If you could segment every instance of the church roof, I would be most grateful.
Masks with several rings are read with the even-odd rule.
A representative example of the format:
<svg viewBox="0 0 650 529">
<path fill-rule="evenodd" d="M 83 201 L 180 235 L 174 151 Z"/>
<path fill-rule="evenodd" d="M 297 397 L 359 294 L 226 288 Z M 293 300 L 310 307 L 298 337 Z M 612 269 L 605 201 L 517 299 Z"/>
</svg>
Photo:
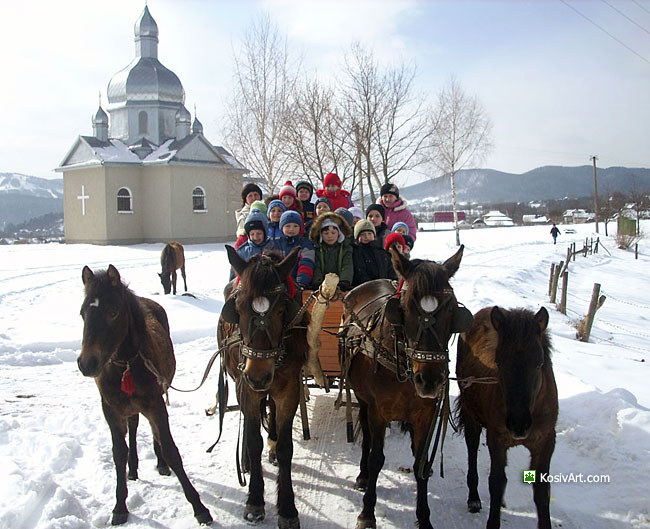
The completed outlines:
<svg viewBox="0 0 650 529">
<path fill-rule="evenodd" d="M 145 36 L 154 37 L 158 38 L 158 29 L 157 25 L 155 21 L 148 10 L 148 6 L 145 5 L 144 10 L 140 18 L 136 23 L 134 27 L 134 32 L 136 37 Z"/>
<path fill-rule="evenodd" d="M 112 77 L 108 85 L 107 92 L 109 104 L 114 105 L 119 105 L 129 101 L 156 101 L 178 103 L 184 103 L 185 93 L 181 82 L 174 72 L 165 67 L 157 58 L 149 57 L 136 57 L 131 63 Z"/>
</svg>

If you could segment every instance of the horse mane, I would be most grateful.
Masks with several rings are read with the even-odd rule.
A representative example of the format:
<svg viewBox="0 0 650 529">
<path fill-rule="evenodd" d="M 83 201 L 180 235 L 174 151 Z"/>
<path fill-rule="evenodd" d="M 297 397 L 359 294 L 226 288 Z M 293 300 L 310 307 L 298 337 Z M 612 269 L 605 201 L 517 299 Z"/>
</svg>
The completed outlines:
<svg viewBox="0 0 650 529">
<path fill-rule="evenodd" d="M 516 340 L 522 340 L 525 336 L 526 330 L 537 324 L 534 319 L 536 313 L 526 308 L 515 308 L 504 312 L 506 315 L 508 333 Z M 547 327 L 542 334 L 542 344 L 545 361 L 550 360 L 552 353 L 552 347 L 550 335 Z"/>
<path fill-rule="evenodd" d="M 409 306 L 412 302 L 416 304 L 423 295 L 441 290 L 447 286 L 447 277 L 443 267 L 437 262 L 419 259 L 415 259 L 410 262 L 411 267 L 408 280 L 407 279 L 408 287 L 404 291 L 403 297 L 405 306 Z"/>
<path fill-rule="evenodd" d="M 282 256 L 280 252 L 272 250 L 267 253 L 259 254 L 252 256 L 241 277 L 239 295 L 245 300 L 250 300 L 263 295 L 278 284 L 279 276 L 275 266 L 282 260 Z"/>
</svg>

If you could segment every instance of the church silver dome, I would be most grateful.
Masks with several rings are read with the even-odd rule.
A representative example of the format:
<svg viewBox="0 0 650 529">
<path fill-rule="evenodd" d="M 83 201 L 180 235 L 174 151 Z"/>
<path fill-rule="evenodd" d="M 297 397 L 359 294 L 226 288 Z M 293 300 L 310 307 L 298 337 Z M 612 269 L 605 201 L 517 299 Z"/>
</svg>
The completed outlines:
<svg viewBox="0 0 650 529">
<path fill-rule="evenodd" d="M 147 57 L 139 57 L 122 70 L 115 74 L 108 84 L 107 92 L 108 100 L 111 105 L 125 103 L 129 101 L 157 101 L 184 104 L 185 94 L 182 84 L 176 74 L 161 64 L 157 58 Z"/>
<path fill-rule="evenodd" d="M 144 10 L 140 18 L 136 23 L 134 27 L 134 32 L 136 37 L 146 36 L 158 38 L 158 29 L 157 24 L 151 15 L 146 4 Z"/>
</svg>

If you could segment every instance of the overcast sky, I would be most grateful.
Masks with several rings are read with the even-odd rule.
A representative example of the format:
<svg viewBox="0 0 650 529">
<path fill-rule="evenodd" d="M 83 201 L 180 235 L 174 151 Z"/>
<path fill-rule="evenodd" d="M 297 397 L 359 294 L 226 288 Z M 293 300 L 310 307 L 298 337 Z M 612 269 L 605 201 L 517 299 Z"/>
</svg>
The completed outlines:
<svg viewBox="0 0 650 529">
<path fill-rule="evenodd" d="M 250 22 L 263 11 L 268 11 L 295 51 L 302 54 L 304 68 L 336 83 L 343 57 L 353 40 L 372 48 L 378 58 L 386 63 L 398 59 L 417 62 L 419 90 L 433 97 L 453 74 L 467 92 L 478 96 L 493 122 L 494 151 L 482 166 L 518 174 L 543 165 L 586 165 L 595 153 L 599 166 L 650 167 L 650 0 L 420 1 L 415 0 L 322 2 L 278 0 L 252 1 L 149 0 L 148 6 L 159 27 L 159 60 L 178 75 L 186 92 L 186 107 L 193 113 L 195 104 L 206 135 L 216 145 L 227 145 L 220 120 L 232 77 L 232 50 Z M 79 0 L 42 1 L 0 2 L 0 93 L 4 107 L 0 124 L 0 172 L 16 172 L 49 178 L 61 176 L 54 171 L 79 134 L 92 135 L 91 117 L 97 109 L 99 91 L 106 108 L 106 88 L 111 77 L 134 58 L 133 27 L 145 4 L 134 0 Z"/>
</svg>

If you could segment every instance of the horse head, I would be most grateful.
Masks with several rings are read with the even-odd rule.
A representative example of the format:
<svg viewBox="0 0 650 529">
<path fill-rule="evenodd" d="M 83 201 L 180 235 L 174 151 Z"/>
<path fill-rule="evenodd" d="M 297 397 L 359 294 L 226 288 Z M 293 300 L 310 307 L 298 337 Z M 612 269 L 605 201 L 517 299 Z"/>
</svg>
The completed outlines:
<svg viewBox="0 0 650 529">
<path fill-rule="evenodd" d="M 170 274 L 163 271 L 163 272 L 158 274 L 160 278 L 161 283 L 164 289 L 164 294 L 170 294 L 172 286 Z"/>
<path fill-rule="evenodd" d="M 459 307 L 449 281 L 458 270 L 465 247 L 461 246 L 455 254 L 442 264 L 426 260 L 408 260 L 391 247 L 391 251 L 394 268 L 404 280 L 400 296 L 388 304 L 386 309 L 387 319 L 393 324 L 397 323 L 403 327 L 406 341 L 406 351 L 413 374 L 413 381 L 416 393 L 423 398 L 437 398 L 447 382 L 449 374 L 448 364 L 449 360 L 448 342 L 452 334 L 466 330 L 471 325 L 472 317 L 468 310 L 463 307 Z"/>
<path fill-rule="evenodd" d="M 300 248 L 295 248 L 282 260 L 275 255 L 254 255 L 248 262 L 241 258 L 232 247 L 226 246 L 229 261 L 239 278 L 239 283 L 235 296 L 227 301 L 222 312 L 222 318 L 231 323 L 238 323 L 241 334 L 241 353 L 245 359 L 243 377 L 254 391 L 267 391 L 273 382 L 275 366 L 284 352 L 283 334 L 286 326 L 294 315 L 295 302 L 292 298 L 292 286 L 289 277 L 298 260 Z"/>
<path fill-rule="evenodd" d="M 549 358 L 550 350 L 550 339 L 546 331 L 549 319 L 548 311 L 543 307 L 536 313 L 522 309 L 506 311 L 496 306 L 490 311 L 490 321 L 499 336 L 495 354 L 495 361 L 498 367 L 499 382 L 504 398 L 506 417 L 506 426 L 513 438 L 519 440 L 527 438 L 532 426 L 532 413 L 535 402 L 542 386 L 543 368 Z"/>
<path fill-rule="evenodd" d="M 84 325 L 81 352 L 77 360 L 78 366 L 84 376 L 97 377 L 111 358 L 117 353 L 120 346 L 125 340 L 131 325 L 135 323 L 132 315 L 132 311 L 128 310 L 130 299 L 127 295 L 128 289 L 122 284 L 119 271 L 111 264 L 106 271 L 100 271 L 96 274 L 87 266 L 83 267 L 82 278 L 85 290 L 85 297 L 80 312 Z M 143 327 L 145 322 L 140 322 Z"/>
</svg>

